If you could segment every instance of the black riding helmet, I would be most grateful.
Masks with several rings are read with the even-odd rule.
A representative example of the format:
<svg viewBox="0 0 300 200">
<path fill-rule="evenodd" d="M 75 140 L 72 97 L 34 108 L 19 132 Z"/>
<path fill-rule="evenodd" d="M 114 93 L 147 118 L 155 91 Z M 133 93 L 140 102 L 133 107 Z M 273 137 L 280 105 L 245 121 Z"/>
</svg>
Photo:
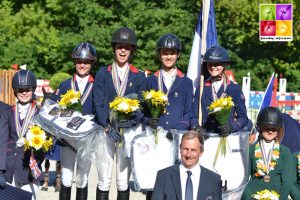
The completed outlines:
<svg viewBox="0 0 300 200">
<path fill-rule="evenodd" d="M 111 44 L 114 50 L 116 44 L 125 44 L 132 45 L 134 49 L 136 49 L 137 43 L 137 37 L 135 33 L 132 29 L 125 27 L 124 27 L 117 29 L 112 35 L 112 37 Z"/>
<path fill-rule="evenodd" d="M 277 108 L 273 107 L 267 107 L 263 109 L 262 109 L 258 115 L 257 120 L 257 126 L 258 130 L 260 130 L 264 128 L 269 128 L 273 129 L 274 128 L 278 130 L 281 128 L 283 122 L 282 121 L 282 115 L 280 111 Z"/>
<path fill-rule="evenodd" d="M 22 70 L 22 69 L 18 71 L 14 74 L 12 81 L 12 86 L 14 90 L 17 89 L 32 88 L 33 92 L 34 92 L 37 86 L 37 82 L 35 77 L 33 73 L 29 70 Z"/>
<path fill-rule="evenodd" d="M 159 51 L 159 50 L 164 48 L 169 49 L 176 49 L 178 52 L 179 53 L 181 52 L 182 48 L 180 41 L 176 35 L 168 33 L 160 37 L 157 42 L 156 46 L 156 50 Z"/>
<path fill-rule="evenodd" d="M 216 63 L 220 62 L 224 63 L 229 64 L 230 60 L 227 50 L 224 47 L 220 46 L 214 46 L 212 47 L 206 51 L 203 62 L 211 62 Z"/>
<path fill-rule="evenodd" d="M 85 42 L 86 43 L 79 43 L 73 50 L 72 55 L 72 59 L 77 60 L 84 60 L 93 61 L 93 62 L 97 60 L 97 56 L 95 47 L 89 43 Z"/>
</svg>

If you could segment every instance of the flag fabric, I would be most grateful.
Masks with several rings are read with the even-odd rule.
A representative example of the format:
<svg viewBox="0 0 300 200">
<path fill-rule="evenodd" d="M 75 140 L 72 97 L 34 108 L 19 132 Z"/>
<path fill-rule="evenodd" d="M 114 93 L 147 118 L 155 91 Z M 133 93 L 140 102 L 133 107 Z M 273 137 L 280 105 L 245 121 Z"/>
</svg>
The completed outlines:
<svg viewBox="0 0 300 200">
<path fill-rule="evenodd" d="M 29 164 L 32 174 L 36 180 L 41 174 L 41 171 L 38 166 L 38 164 L 34 157 L 33 152 L 30 157 L 30 162 Z"/>
<path fill-rule="evenodd" d="M 274 87 L 277 80 L 277 77 L 275 73 L 273 73 L 271 77 L 267 87 L 265 91 L 263 99 L 259 108 L 258 113 L 264 108 L 270 106 L 272 101 L 273 91 L 275 87 Z M 276 91 L 273 93 L 276 95 L 275 93 Z"/>
<path fill-rule="evenodd" d="M 201 67 L 204 54 L 205 54 L 206 50 L 213 46 L 218 46 L 217 37 L 216 22 L 215 17 L 214 0 L 203 0 L 199 15 L 195 32 L 193 42 L 189 63 L 187 75 L 193 82 L 194 88 L 195 88 L 199 85 L 200 81 L 199 79 L 201 71 Z"/>
</svg>

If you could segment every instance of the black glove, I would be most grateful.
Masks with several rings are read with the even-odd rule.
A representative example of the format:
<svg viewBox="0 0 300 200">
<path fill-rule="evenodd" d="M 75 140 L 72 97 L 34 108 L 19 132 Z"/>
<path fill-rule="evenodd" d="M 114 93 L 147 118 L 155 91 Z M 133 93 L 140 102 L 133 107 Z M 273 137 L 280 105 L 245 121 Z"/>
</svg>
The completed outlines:
<svg viewBox="0 0 300 200">
<path fill-rule="evenodd" d="M 154 129 L 158 129 L 157 128 L 159 124 L 159 118 L 149 118 L 146 123 L 147 126 L 149 126 Z"/>
<path fill-rule="evenodd" d="M 120 128 L 130 128 L 134 126 L 135 124 L 136 126 L 136 121 L 132 119 L 128 119 L 130 120 L 121 120 L 117 121 L 117 126 Z"/>
<path fill-rule="evenodd" d="M 122 141 L 122 137 L 119 132 L 115 129 L 114 128 L 110 128 L 108 132 L 108 137 L 109 135 L 110 140 L 116 143 L 116 142 L 120 142 Z"/>
<path fill-rule="evenodd" d="M 166 138 L 170 139 L 168 140 L 173 140 L 173 135 L 171 131 L 168 131 L 166 135 Z"/>
<path fill-rule="evenodd" d="M 192 129 L 202 135 L 203 139 L 205 140 L 209 139 L 210 136 L 209 135 L 206 131 L 205 129 L 198 125 L 199 126 L 197 126 Z"/>
<path fill-rule="evenodd" d="M 140 123 L 142 120 L 144 116 L 143 112 L 139 109 L 135 111 L 133 115 L 133 117 L 136 122 L 136 123 Z"/>
<path fill-rule="evenodd" d="M 0 189 L 4 189 L 6 186 L 6 181 L 5 176 L 3 171 L 0 171 Z"/>
<path fill-rule="evenodd" d="M 228 136 L 231 132 L 233 129 L 231 125 L 230 124 L 226 124 L 218 127 L 220 130 L 220 136 Z"/>
</svg>

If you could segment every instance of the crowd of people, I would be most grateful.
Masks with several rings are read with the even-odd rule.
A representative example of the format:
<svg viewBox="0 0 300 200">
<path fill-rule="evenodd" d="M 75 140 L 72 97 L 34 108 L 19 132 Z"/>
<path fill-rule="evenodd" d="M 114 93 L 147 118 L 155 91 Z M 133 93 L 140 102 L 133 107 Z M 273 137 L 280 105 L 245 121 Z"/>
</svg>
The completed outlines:
<svg viewBox="0 0 300 200">
<path fill-rule="evenodd" d="M 208 49 L 203 58 L 203 66 L 209 75 L 202 87 L 198 86 L 194 95 L 192 81 L 182 73 L 176 63 L 180 57 L 182 48 L 179 38 L 173 34 L 165 34 L 158 39 L 156 46 L 157 55 L 161 65 L 159 69 L 150 76 L 146 77 L 144 72 L 132 64 L 137 47 L 137 36 L 133 30 L 124 26 L 116 30 L 112 35 L 111 44 L 114 56 L 110 65 L 100 67 L 94 79 L 90 73 L 92 68 L 96 67 L 97 57 L 96 48 L 90 43 L 85 42 L 77 44 L 72 53 L 72 58 L 74 62 L 75 74 L 70 78 L 61 83 L 56 93 L 52 98 L 56 102 L 69 90 L 79 91 L 81 95 L 82 114 L 87 114 L 95 115 L 95 122 L 106 130 L 104 146 L 107 150 L 105 155 L 96 155 L 96 160 L 104 159 L 107 163 L 106 167 L 97 166 L 98 180 L 95 190 L 97 200 L 108 200 L 111 183 L 114 158 L 116 158 L 116 172 L 117 200 L 129 200 L 130 190 L 128 183 L 131 172 L 130 160 L 123 156 L 124 149 L 116 145 L 123 140 L 123 136 L 120 132 L 120 128 L 130 128 L 139 124 L 144 128 L 148 126 L 154 129 L 160 127 L 168 131 L 172 129 L 186 131 L 181 140 L 180 149 L 181 161 L 175 165 L 158 172 L 153 191 L 147 191 L 146 199 L 160 200 L 167 199 L 183 199 L 187 200 L 204 199 L 221 199 L 222 191 L 221 176 L 200 165 L 200 158 L 204 150 L 205 139 L 209 138 L 209 133 L 217 133 L 222 137 L 227 136 L 232 133 L 247 129 L 252 129 L 251 122 L 248 118 L 245 103 L 245 99 L 240 86 L 236 83 L 229 80 L 225 75 L 225 70 L 229 64 L 230 60 L 227 50 L 221 46 L 215 46 Z M 285 129 L 283 134 L 279 134 L 283 127 L 290 119 L 284 120 L 284 115 L 275 108 L 269 107 L 262 110 L 258 117 L 256 127 L 258 134 L 258 140 L 249 148 L 249 181 L 242 195 L 242 199 L 252 199 L 255 193 L 264 189 L 274 190 L 280 195 L 279 199 L 286 200 L 289 194 L 294 199 L 300 199 L 300 152 L 300 142 L 289 138 L 293 131 L 298 134 L 296 129 L 292 130 Z M 7 182 L 17 187 L 32 193 L 32 199 L 38 199 L 36 195 L 42 176 L 36 177 L 32 175 L 30 165 L 31 153 L 23 149 L 24 143 L 22 139 L 28 131 L 32 117 L 40 111 L 36 104 L 34 92 L 37 84 L 34 74 L 29 70 L 20 70 L 13 76 L 12 85 L 17 102 L 13 107 L 0 103 L 0 195 Z M 88 178 L 91 165 L 90 161 L 84 160 L 70 147 L 74 141 L 57 140 L 60 146 L 61 184 L 59 195 L 59 200 L 70 200 L 75 164 L 77 164 L 76 170 L 76 200 L 88 200 Z M 124 97 L 136 93 L 138 99 L 142 100 L 143 92 L 150 90 L 161 91 L 167 95 L 168 103 L 164 112 L 159 118 L 153 118 L 147 109 L 135 112 L 130 119 L 111 122 L 109 105 L 117 96 Z M 207 107 L 218 99 L 227 96 L 231 97 L 234 103 L 227 124 L 221 124 L 208 112 Z M 35 159 L 40 168 L 46 155 L 41 155 Z M 199 123 L 199 112 L 203 118 Z M 172 135 L 167 134 L 168 139 L 172 140 Z M 294 126 L 299 127 L 299 123 Z"/>
</svg>

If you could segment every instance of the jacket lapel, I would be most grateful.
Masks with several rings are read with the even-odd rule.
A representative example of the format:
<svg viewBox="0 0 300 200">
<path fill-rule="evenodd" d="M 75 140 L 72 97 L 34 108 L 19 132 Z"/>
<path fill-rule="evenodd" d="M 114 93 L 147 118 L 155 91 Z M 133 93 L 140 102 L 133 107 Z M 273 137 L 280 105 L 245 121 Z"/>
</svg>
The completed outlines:
<svg viewBox="0 0 300 200">
<path fill-rule="evenodd" d="M 204 183 L 206 183 L 210 180 L 207 180 L 206 173 L 205 169 L 204 168 L 200 166 L 201 171 L 200 178 L 199 186 L 198 187 L 197 200 L 204 199 L 203 192 L 199 192 L 202 190 L 203 191 L 208 191 L 207 185 L 209 185 Z"/>
<path fill-rule="evenodd" d="M 181 188 L 180 173 L 179 166 L 178 164 L 174 166 L 173 165 L 172 171 L 172 175 L 171 173 L 172 180 L 174 187 L 175 192 L 178 200 L 182 200 L 182 193 Z"/>
</svg>

